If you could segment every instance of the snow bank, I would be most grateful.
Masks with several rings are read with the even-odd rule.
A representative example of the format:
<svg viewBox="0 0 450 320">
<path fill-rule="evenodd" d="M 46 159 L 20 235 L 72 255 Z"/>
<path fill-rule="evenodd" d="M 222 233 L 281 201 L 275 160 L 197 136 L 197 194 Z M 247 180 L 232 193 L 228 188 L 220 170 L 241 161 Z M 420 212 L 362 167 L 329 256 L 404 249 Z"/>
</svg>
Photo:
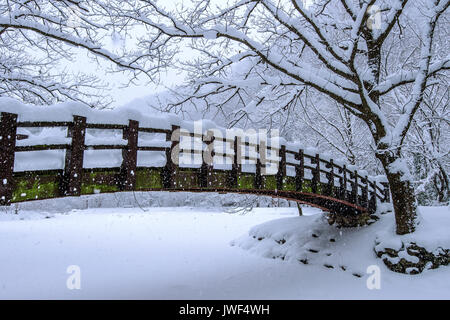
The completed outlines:
<svg viewBox="0 0 450 320">
<path fill-rule="evenodd" d="M 109 193 L 60 198 L 17 203 L 9 207 L 0 207 L 0 213 L 19 213 L 32 211 L 44 213 L 54 213 L 69 212 L 75 209 L 80 210 L 95 208 L 119 208 L 160 207 L 182 207 L 186 206 L 202 208 L 227 208 L 242 206 L 250 204 L 255 207 L 289 207 L 289 201 L 282 199 L 274 199 L 270 197 L 251 195 L 209 193 L 206 197 L 205 194 L 184 192 L 158 192 L 131 192 Z M 292 207 L 297 208 L 296 204 L 291 203 Z"/>
<path fill-rule="evenodd" d="M 398 251 L 404 243 L 410 243 L 414 242 L 423 247 L 429 251 L 433 251 L 440 247 L 443 248 L 450 248 L 450 206 L 444 206 L 442 207 L 419 207 L 420 218 L 420 222 L 414 233 L 400 236 L 395 234 L 395 225 L 393 225 L 388 228 L 377 233 L 377 238 L 379 243 L 376 247 L 376 249 L 380 250 L 384 248 L 391 248 Z"/>
<path fill-rule="evenodd" d="M 376 241 L 382 243 L 378 246 L 400 248 L 404 242 L 415 242 L 434 252 L 437 248 L 450 248 L 450 236 L 448 232 L 450 224 L 450 212 L 448 207 L 421 207 L 423 218 L 423 222 L 414 234 L 403 236 L 395 236 L 395 223 L 393 214 L 382 214 L 379 221 L 369 226 L 362 228 L 339 229 L 329 225 L 323 215 L 304 216 L 285 218 L 267 222 L 252 228 L 249 233 L 233 241 L 232 245 L 238 246 L 257 255 L 272 259 L 280 259 L 291 262 L 312 265 L 318 265 L 332 269 L 338 269 L 349 272 L 357 277 L 365 273 L 365 269 L 372 264 L 375 256 L 374 247 Z M 408 256 L 407 259 L 418 259 L 413 256 Z"/>
<path fill-rule="evenodd" d="M 231 243 L 251 252 L 251 253 L 271 259 L 279 259 L 293 263 L 322 266 L 327 268 L 345 271 L 356 276 L 364 275 L 366 266 L 365 260 L 371 255 L 372 251 L 368 249 L 365 257 L 357 257 L 352 253 L 356 250 L 362 252 L 361 248 L 364 244 L 353 240 L 359 233 L 354 229 L 344 229 L 340 230 L 335 227 L 328 224 L 324 215 L 320 214 L 318 215 L 291 217 L 270 221 L 254 227 L 250 230 L 248 234 L 241 237 Z M 374 244 L 371 241 L 369 245 Z"/>
</svg>

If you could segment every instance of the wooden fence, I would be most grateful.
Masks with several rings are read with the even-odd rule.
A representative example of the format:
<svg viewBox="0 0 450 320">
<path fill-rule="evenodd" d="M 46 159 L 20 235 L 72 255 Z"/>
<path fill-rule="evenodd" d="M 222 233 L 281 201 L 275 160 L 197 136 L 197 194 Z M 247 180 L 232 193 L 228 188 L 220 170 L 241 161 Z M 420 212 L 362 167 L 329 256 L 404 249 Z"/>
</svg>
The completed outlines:
<svg viewBox="0 0 450 320">
<path fill-rule="evenodd" d="M 129 120 L 129 125 L 87 123 L 86 118 L 81 116 L 74 116 L 72 122 L 18 122 L 18 115 L 2 112 L 0 126 L 0 205 L 9 205 L 14 202 L 95 193 L 100 192 L 166 190 L 182 190 L 207 189 L 211 191 L 246 190 L 256 193 L 260 190 L 272 190 L 272 195 L 284 191 L 320 195 L 324 197 L 340 200 L 374 211 L 376 206 L 377 199 L 384 202 L 390 202 L 388 184 L 384 182 L 380 185 L 355 171 L 349 170 L 346 165 L 338 165 L 331 159 L 325 159 L 318 154 L 311 155 L 302 150 L 292 151 L 284 145 L 277 147 L 242 140 L 240 136 L 236 136 L 232 139 L 215 136 L 210 132 L 203 134 L 181 131 L 178 126 L 172 126 L 171 130 L 140 127 L 137 120 Z M 63 170 L 39 170 L 20 172 L 14 170 L 15 154 L 19 152 L 44 151 L 45 150 L 65 150 L 65 164 Z M 174 162 L 171 155 L 175 153 L 203 154 L 206 150 L 180 149 L 180 136 L 201 139 L 213 158 L 219 157 L 232 159 L 231 169 L 216 169 L 212 163 L 206 161 L 204 156 L 200 168 L 182 168 Z M 50 144 L 17 146 L 16 141 L 28 139 L 27 135 L 17 134 L 18 128 L 54 128 L 56 127 L 67 128 L 67 133 L 71 140 L 71 144 Z M 121 168 L 83 168 L 85 150 L 122 150 L 122 160 Z M 86 129 L 122 130 L 126 145 L 86 145 Z M 164 167 L 138 167 L 138 155 L 139 151 L 157 151 L 165 153 L 166 163 Z M 164 134 L 171 147 L 139 146 L 139 133 L 149 133 Z M 239 159 L 254 161 L 256 168 L 254 173 L 243 172 Z M 228 153 L 215 150 L 214 141 L 231 144 L 233 152 Z M 278 167 L 277 173 L 272 176 L 261 174 L 268 163 L 276 163 Z M 276 154 L 278 159 L 262 161 L 262 152 L 266 153 L 266 149 Z M 242 147 L 254 148 L 258 156 L 241 155 Z M 295 176 L 287 176 L 287 166 L 295 167 Z M 291 155 L 296 161 L 290 161 L 286 155 Z M 325 176 L 327 181 L 322 181 L 321 174 Z M 311 178 L 304 174 L 309 170 Z"/>
</svg>

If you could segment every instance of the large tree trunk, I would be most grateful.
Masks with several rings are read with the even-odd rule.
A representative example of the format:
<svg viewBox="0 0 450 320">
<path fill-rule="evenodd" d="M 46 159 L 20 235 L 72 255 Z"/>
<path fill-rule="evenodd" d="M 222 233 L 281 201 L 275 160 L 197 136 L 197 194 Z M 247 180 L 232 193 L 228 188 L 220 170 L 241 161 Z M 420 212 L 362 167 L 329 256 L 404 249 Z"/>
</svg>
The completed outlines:
<svg viewBox="0 0 450 320">
<path fill-rule="evenodd" d="M 411 233 L 415 231 L 417 219 L 417 204 L 415 196 L 414 189 L 409 181 L 402 181 L 399 174 L 393 174 L 386 171 L 391 192 L 396 221 L 396 232 L 400 235 Z"/>
<path fill-rule="evenodd" d="M 377 156 L 381 161 L 385 170 L 389 185 L 392 197 L 393 206 L 395 214 L 396 226 L 396 232 L 398 235 L 402 235 L 414 232 L 415 230 L 418 216 L 417 211 L 417 204 L 414 189 L 409 180 L 405 179 L 405 173 L 398 170 L 393 169 L 391 165 L 402 158 L 398 157 L 388 156 L 384 154 L 377 154 Z"/>
</svg>

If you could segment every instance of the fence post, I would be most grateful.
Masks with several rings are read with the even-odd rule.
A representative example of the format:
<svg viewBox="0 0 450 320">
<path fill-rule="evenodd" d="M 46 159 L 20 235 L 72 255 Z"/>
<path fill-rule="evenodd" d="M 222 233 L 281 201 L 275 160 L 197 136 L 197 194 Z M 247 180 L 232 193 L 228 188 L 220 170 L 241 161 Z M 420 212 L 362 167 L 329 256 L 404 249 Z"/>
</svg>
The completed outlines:
<svg viewBox="0 0 450 320">
<path fill-rule="evenodd" d="M 172 125 L 171 132 L 166 134 L 166 141 L 171 141 L 171 147 L 166 150 L 166 164 L 162 172 L 162 184 L 165 189 L 175 188 L 176 183 L 174 178 L 176 175 L 176 170 L 179 163 L 179 153 L 180 131 L 180 127 Z M 175 158 L 175 163 L 173 162 Z"/>
<path fill-rule="evenodd" d="M 342 168 L 343 173 L 343 177 L 341 181 L 342 181 L 341 188 L 341 196 L 342 200 L 348 200 L 347 183 L 347 170 L 346 165 L 343 165 L 343 170 Z"/>
<path fill-rule="evenodd" d="M 71 146 L 66 152 L 64 173 L 63 175 L 62 192 L 64 196 L 80 196 L 81 192 L 83 169 L 84 152 L 85 146 L 86 122 L 86 118 L 79 116 L 73 116 L 73 120 L 68 129 L 68 134 L 72 139 Z"/>
<path fill-rule="evenodd" d="M 365 179 L 365 183 L 363 191 L 363 197 L 364 207 L 369 209 L 369 179 L 367 175 L 366 175 Z"/>
<path fill-rule="evenodd" d="M 302 192 L 303 188 L 304 172 L 304 153 L 303 149 L 299 149 L 299 150 L 296 161 L 297 160 L 301 161 L 300 162 L 297 166 L 296 164 L 296 175 L 295 177 L 296 191 L 301 192 Z"/>
<path fill-rule="evenodd" d="M 332 159 L 330 159 L 330 164 L 329 164 L 331 169 L 329 173 L 327 174 L 328 182 L 328 188 L 327 192 L 329 196 L 332 196 L 334 193 L 335 182 L 334 179 L 334 160 Z"/>
<path fill-rule="evenodd" d="M 266 153 L 266 146 L 264 141 L 260 141 L 259 145 L 257 147 L 257 155 L 256 168 L 255 175 L 254 188 L 257 189 L 261 189 L 262 185 L 262 176 L 261 172 L 262 168 L 261 158 L 266 159 L 265 155 L 261 156 L 262 152 Z"/>
<path fill-rule="evenodd" d="M 242 169 L 241 163 L 240 163 L 242 159 L 241 154 L 241 137 L 236 136 L 234 139 L 234 146 L 233 144 L 234 154 L 232 168 L 230 172 L 229 173 L 227 181 L 228 188 L 238 188 L 238 176 Z"/>
<path fill-rule="evenodd" d="M 317 193 L 318 191 L 318 186 L 320 182 L 320 155 L 318 154 L 316 154 L 314 162 L 315 162 L 316 166 L 315 171 L 314 169 L 313 175 L 311 189 L 312 193 Z"/>
<path fill-rule="evenodd" d="M 368 207 L 370 213 L 375 213 L 376 211 L 376 204 L 377 200 L 376 193 L 377 193 L 376 188 L 376 181 L 375 183 L 371 182 L 370 184 L 372 188 L 371 194 Z"/>
<path fill-rule="evenodd" d="M 201 188 L 207 188 L 211 184 L 210 180 L 213 167 L 214 151 L 214 141 L 215 139 L 213 131 L 207 131 L 206 137 L 204 135 L 202 141 L 205 141 L 206 146 L 206 152 L 202 154 L 202 164 L 200 169 L 200 173 L 199 182 Z"/>
<path fill-rule="evenodd" d="M 390 192 L 389 183 L 387 182 L 382 182 L 381 184 L 383 185 L 384 189 L 383 194 L 384 192 L 384 201 L 382 202 L 390 202 Z"/>
<path fill-rule="evenodd" d="M 280 158 L 281 158 L 278 166 L 278 170 L 276 178 L 277 184 L 277 190 L 283 190 L 283 182 L 284 178 L 286 175 L 286 147 L 287 146 L 283 145 L 280 148 Z"/>
<path fill-rule="evenodd" d="M 122 151 L 123 159 L 121 170 L 120 188 L 124 191 L 132 191 L 135 189 L 136 181 L 137 158 L 138 144 L 138 134 L 139 122 L 134 120 L 129 120 L 129 125 L 123 132 L 123 138 L 128 140 L 127 148 Z"/>
<path fill-rule="evenodd" d="M 238 180 L 242 172 L 242 160 L 243 162 L 242 153 L 242 138 L 240 137 L 235 137 L 234 145 L 235 155 L 234 161 L 236 170 L 235 168 L 234 172 L 235 176 L 233 178 L 236 187 L 239 187 Z"/>
<path fill-rule="evenodd" d="M 358 179 L 358 173 L 356 169 L 354 172 L 354 181 L 352 189 L 352 199 L 354 204 L 359 205 L 358 185 L 359 184 Z"/>
<path fill-rule="evenodd" d="M 18 115 L 10 113 L 2 112 L 1 114 L 0 129 L 0 205 L 4 205 L 9 206 L 11 203 L 14 185 L 14 163 L 16 142 L 17 126 L 17 121 Z"/>
</svg>

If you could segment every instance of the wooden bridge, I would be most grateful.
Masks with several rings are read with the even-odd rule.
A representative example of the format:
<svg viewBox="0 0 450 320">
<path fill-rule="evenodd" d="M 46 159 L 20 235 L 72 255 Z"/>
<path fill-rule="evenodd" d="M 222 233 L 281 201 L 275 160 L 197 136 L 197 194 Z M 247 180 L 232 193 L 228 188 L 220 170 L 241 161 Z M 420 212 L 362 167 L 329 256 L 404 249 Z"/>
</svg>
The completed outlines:
<svg viewBox="0 0 450 320">
<path fill-rule="evenodd" d="M 109 192 L 130 191 L 175 191 L 236 193 L 261 195 L 281 198 L 321 208 L 326 211 L 345 216 L 375 212 L 377 201 L 390 202 L 388 184 L 374 182 L 367 176 L 362 176 L 355 170 L 349 170 L 346 165 L 339 165 L 331 159 L 326 159 L 318 154 L 311 154 L 301 149 L 294 150 L 286 144 L 272 146 L 243 140 L 240 136 L 226 138 L 215 136 L 210 132 L 202 134 L 185 131 L 174 125 L 169 129 L 164 129 L 140 127 L 137 120 L 129 120 L 128 124 L 96 124 L 87 122 L 85 117 L 74 115 L 72 121 L 59 122 L 55 121 L 19 121 L 20 117 L 16 114 L 1 111 L 0 138 L 0 205 L 10 205 L 14 203 L 33 200 Z M 25 152 L 50 151 L 63 150 L 65 161 L 64 168 L 49 170 L 14 170 L 18 162 L 17 154 Z M 83 168 L 86 150 L 110 152 L 114 150 L 123 152 L 121 166 L 106 168 Z M 67 143 L 59 144 L 40 143 L 33 140 L 28 143 L 29 136 L 19 132 L 23 127 L 33 131 L 37 128 L 56 128 L 67 129 Z M 87 144 L 86 139 L 87 130 L 101 131 L 119 130 L 122 132 L 124 144 Z M 180 155 L 203 155 L 206 149 L 214 159 L 212 163 L 207 163 L 204 156 L 198 165 L 189 167 L 177 164 Z M 152 164 L 138 165 L 138 154 L 150 151 L 159 152 L 165 155 L 165 165 Z M 139 144 L 141 134 L 160 134 L 166 144 L 153 146 Z M 179 142 L 183 139 L 199 139 L 202 143 L 202 149 L 186 148 Z M 254 172 L 244 172 L 241 159 L 254 163 Z M 274 163 L 277 169 L 273 175 L 264 174 L 265 168 Z M 228 159 L 232 161 L 228 167 L 220 167 L 215 163 Z M 219 151 L 216 144 L 229 145 L 231 151 Z M 266 152 L 275 153 L 276 157 L 266 160 Z M 253 149 L 253 155 L 247 155 L 245 150 Z"/>
</svg>

